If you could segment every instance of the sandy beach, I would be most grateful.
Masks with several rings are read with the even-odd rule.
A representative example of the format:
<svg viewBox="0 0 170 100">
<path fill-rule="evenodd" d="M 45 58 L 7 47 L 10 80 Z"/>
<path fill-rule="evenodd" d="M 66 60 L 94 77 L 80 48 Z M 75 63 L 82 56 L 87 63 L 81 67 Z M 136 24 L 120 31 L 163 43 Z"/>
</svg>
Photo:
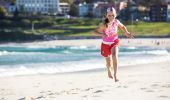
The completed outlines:
<svg viewBox="0 0 170 100">
<path fill-rule="evenodd" d="M 144 38 L 130 39 L 126 39 L 122 38 L 124 39 L 120 39 L 120 46 L 145 46 L 160 47 L 170 47 L 170 39 L 168 38 Z M 24 43 L 25 44 L 34 44 L 43 45 L 47 45 L 51 46 L 49 45 L 55 46 L 53 45 L 60 46 L 74 46 L 89 45 L 87 46 L 91 45 L 89 46 L 94 45 L 100 45 L 102 41 L 100 40 L 102 39 L 78 39 L 76 40 L 60 40 L 44 41 L 39 41 L 41 42 L 37 41 L 38 42 Z M 23 44 L 22 42 L 21 44 Z"/>
<path fill-rule="evenodd" d="M 39 75 L 12 76 L 10 77 L 0 77 L 0 100 L 115 100 L 170 100 L 170 63 L 168 59 L 166 62 L 161 62 L 144 64 L 130 65 L 125 66 L 119 68 L 118 72 L 119 82 L 114 82 L 114 80 L 107 78 L 107 74 L 105 69 L 70 73 Z M 133 40 L 127 39 L 122 39 L 119 46 L 150 46 L 162 48 L 163 47 L 170 47 L 170 39 L 131 39 Z M 32 44 L 47 45 L 78 45 L 76 46 L 83 45 L 100 45 L 101 41 L 99 38 L 94 40 L 60 40 L 40 42 L 26 43 L 21 43 L 22 45 L 27 44 L 34 45 Z M 102 68 L 105 68 L 104 63 Z"/>
<path fill-rule="evenodd" d="M 106 72 L 104 70 L 98 71 L 93 70 L 89 72 L 69 73 L 65 74 L 45 75 L 26 76 L 8 77 L 0 78 L 0 100 L 105 100 L 103 99 L 112 100 L 114 99 L 119 100 L 169 100 L 170 98 L 170 71 L 169 62 L 164 62 L 162 63 L 148 64 L 132 66 L 121 68 L 119 70 L 119 77 L 120 81 L 116 83 L 111 79 L 107 78 Z"/>
</svg>

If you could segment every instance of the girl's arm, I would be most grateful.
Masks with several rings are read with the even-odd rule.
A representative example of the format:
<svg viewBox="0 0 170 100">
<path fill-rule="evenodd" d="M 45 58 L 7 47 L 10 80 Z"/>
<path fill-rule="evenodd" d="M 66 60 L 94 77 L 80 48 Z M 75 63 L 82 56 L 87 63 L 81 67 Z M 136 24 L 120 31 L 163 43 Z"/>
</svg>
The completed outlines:
<svg viewBox="0 0 170 100">
<path fill-rule="evenodd" d="M 119 27 L 123 32 L 126 37 L 130 38 L 134 38 L 132 34 L 133 33 L 130 33 L 127 29 L 122 23 L 118 21 L 118 25 Z"/>
<path fill-rule="evenodd" d="M 92 32 L 93 34 L 97 36 L 103 36 L 103 31 L 102 33 L 103 27 L 103 25 L 101 24 L 93 31 Z"/>
</svg>

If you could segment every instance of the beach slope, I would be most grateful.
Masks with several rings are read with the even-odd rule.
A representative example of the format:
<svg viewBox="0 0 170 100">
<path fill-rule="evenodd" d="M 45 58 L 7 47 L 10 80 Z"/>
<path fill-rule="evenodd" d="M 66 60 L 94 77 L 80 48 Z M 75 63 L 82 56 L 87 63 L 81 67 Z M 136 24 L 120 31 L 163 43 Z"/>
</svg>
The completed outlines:
<svg viewBox="0 0 170 100">
<path fill-rule="evenodd" d="M 108 78 L 105 70 L 97 70 L 82 72 L 61 74 L 45 75 L 19 76 L 11 77 L 0 77 L 0 100 L 106 100 L 104 99 L 111 100 L 115 99 L 118 100 L 170 100 L 170 77 L 169 79 L 170 73 L 170 62 L 162 62 L 160 63 L 154 63 L 138 65 L 128 66 L 123 67 L 119 68 L 119 77 L 120 81 L 115 83 L 114 80 Z"/>
</svg>

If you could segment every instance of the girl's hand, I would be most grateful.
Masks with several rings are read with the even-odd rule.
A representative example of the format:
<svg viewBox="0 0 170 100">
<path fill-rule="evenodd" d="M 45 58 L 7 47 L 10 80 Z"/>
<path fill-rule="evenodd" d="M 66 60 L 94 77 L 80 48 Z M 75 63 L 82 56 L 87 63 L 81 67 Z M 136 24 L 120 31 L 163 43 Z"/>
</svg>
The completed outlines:
<svg viewBox="0 0 170 100">
<path fill-rule="evenodd" d="M 108 35 L 104 33 L 102 33 L 103 38 L 104 37 L 107 37 Z"/>
<path fill-rule="evenodd" d="M 129 32 L 127 34 L 126 32 L 126 37 L 129 38 L 134 38 L 133 34 Z"/>
</svg>

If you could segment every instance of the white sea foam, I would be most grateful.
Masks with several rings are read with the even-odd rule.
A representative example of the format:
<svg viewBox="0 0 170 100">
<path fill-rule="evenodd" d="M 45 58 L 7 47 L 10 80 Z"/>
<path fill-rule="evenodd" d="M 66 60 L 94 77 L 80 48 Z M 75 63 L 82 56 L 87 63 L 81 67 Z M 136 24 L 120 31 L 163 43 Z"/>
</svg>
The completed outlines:
<svg viewBox="0 0 170 100">
<path fill-rule="evenodd" d="M 69 49 L 74 50 L 95 50 L 100 48 L 96 46 L 95 46 L 70 46 Z"/>
<path fill-rule="evenodd" d="M 153 50 L 151 51 L 146 51 L 147 55 L 148 54 L 161 55 L 170 55 L 170 53 L 166 50 Z"/>
<path fill-rule="evenodd" d="M 138 54 L 139 55 L 145 54 L 148 55 L 146 54 L 159 55 L 170 55 L 170 53 L 166 50 L 143 50 L 139 51 L 134 51 L 128 52 L 130 51 L 126 52 L 120 52 L 120 54 L 129 55 L 137 54 L 136 55 Z"/>
<path fill-rule="evenodd" d="M 7 51 L 0 51 L 0 56 L 4 55 L 8 55 L 10 53 Z"/>
<path fill-rule="evenodd" d="M 25 47 L 29 49 L 43 49 L 52 48 L 56 48 L 56 46 L 49 45 L 51 46 L 43 45 L 26 45 Z"/>
<path fill-rule="evenodd" d="M 0 51 L 0 56 L 13 55 L 17 54 L 17 52 L 12 52 L 4 51 Z"/>
<path fill-rule="evenodd" d="M 1 66 L 2 68 L 0 70 L 0 75 L 1 77 L 8 76 L 25 75 L 45 74 L 63 73 L 70 72 L 83 71 L 97 69 L 106 68 L 104 59 L 100 58 L 102 59 L 92 59 L 81 61 L 75 61 L 65 62 L 51 63 L 47 63 L 29 64 L 15 65 L 10 67 L 8 66 Z M 146 58 L 145 57 L 141 58 L 140 57 L 136 58 L 130 58 L 132 59 L 126 57 L 120 58 L 120 62 L 119 67 L 123 67 L 129 65 L 145 64 L 150 63 L 159 62 L 170 61 L 170 57 L 168 56 L 163 56 L 165 57 Z"/>
<path fill-rule="evenodd" d="M 41 54 L 46 54 L 42 52 L 26 52 L 28 53 L 24 52 L 14 52 L 4 51 L 0 51 L 0 56 L 14 55 L 24 55 L 22 56 L 26 55 L 30 55 Z M 46 53 L 47 54 L 51 55 L 50 54 L 52 53 Z"/>
<path fill-rule="evenodd" d="M 87 49 L 89 47 L 85 46 L 71 46 L 70 49 Z"/>
<path fill-rule="evenodd" d="M 5 48 L 9 49 L 7 50 L 0 51 L 0 61 L 6 61 L 1 63 L 0 64 L 0 76 L 10 76 L 23 75 L 44 74 L 62 73 L 69 72 L 81 71 L 97 69 L 106 68 L 105 66 L 105 62 L 104 58 L 100 56 L 100 50 L 99 52 L 100 47 L 98 47 L 92 46 L 94 47 L 86 46 L 66 46 L 68 47 L 47 46 L 41 47 L 43 46 L 33 46 L 23 45 L 17 46 L 19 45 L 13 45 L 5 47 L 5 44 L 4 46 L 0 46 L 1 50 Z M 164 49 L 145 48 L 131 47 L 122 47 L 124 48 L 120 48 L 120 53 L 119 62 L 120 67 L 131 65 L 143 64 L 157 62 L 170 61 L 170 54 L 168 50 Z M 47 49 L 46 52 L 42 50 Z M 54 51 L 56 50 L 57 52 Z M 13 55 L 11 56 L 8 55 Z"/>
<path fill-rule="evenodd" d="M 66 62 L 60 63 L 47 63 L 31 64 L 15 65 L 10 67 L 4 66 L 0 66 L 4 69 L 2 70 L 0 70 L 0 74 L 1 78 L 3 76 L 9 76 L 24 75 L 41 74 L 50 74 L 57 73 L 70 72 L 81 71 L 93 69 L 102 68 L 102 66 L 101 62 L 105 63 L 102 61 L 98 62 L 100 63 L 96 63 L 95 64 L 96 60 L 90 60 L 88 61 L 76 61 L 70 62 L 64 63 Z"/>
<path fill-rule="evenodd" d="M 123 47 L 121 48 L 132 49 L 137 49 L 137 47 L 131 46 L 127 47 Z"/>
</svg>

